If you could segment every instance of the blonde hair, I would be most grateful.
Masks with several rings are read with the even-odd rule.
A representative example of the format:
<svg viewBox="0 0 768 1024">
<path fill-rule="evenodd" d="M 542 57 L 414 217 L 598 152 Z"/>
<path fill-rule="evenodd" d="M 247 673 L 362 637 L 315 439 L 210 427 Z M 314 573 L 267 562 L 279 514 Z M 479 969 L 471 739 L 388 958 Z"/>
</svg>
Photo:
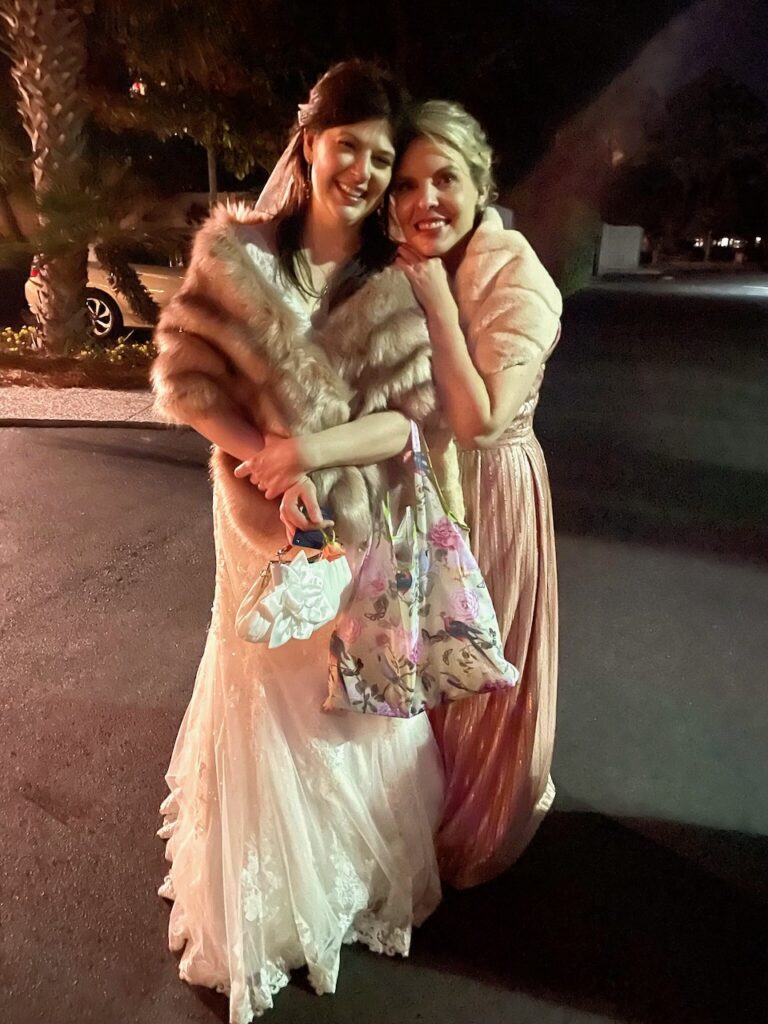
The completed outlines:
<svg viewBox="0 0 768 1024">
<path fill-rule="evenodd" d="M 409 143 L 419 138 L 426 138 L 437 145 L 444 144 L 455 150 L 464 158 L 475 186 L 483 198 L 484 204 L 494 201 L 498 196 L 492 169 L 494 155 L 484 130 L 476 119 L 461 104 L 440 100 L 429 100 L 413 108 L 409 113 L 399 153 L 403 154 Z"/>
</svg>

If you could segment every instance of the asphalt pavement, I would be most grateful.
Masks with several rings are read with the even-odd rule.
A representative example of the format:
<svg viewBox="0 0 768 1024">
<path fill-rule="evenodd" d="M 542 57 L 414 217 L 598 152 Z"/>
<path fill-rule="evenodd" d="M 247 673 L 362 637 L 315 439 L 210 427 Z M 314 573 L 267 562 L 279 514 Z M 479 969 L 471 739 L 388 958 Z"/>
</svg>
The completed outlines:
<svg viewBox="0 0 768 1024">
<path fill-rule="evenodd" d="M 551 471 L 557 525 L 562 624 L 555 809 L 520 862 L 501 879 L 470 892 L 452 893 L 416 936 L 408 960 L 389 960 L 355 947 L 344 951 L 337 995 L 316 997 L 299 974 L 266 1017 L 275 1024 L 384 1024 L 578 1024 L 611 1020 L 660 1024 L 752 1024 L 764 1020 L 768 1001 L 768 800 L 766 674 L 768 662 L 768 293 L 687 291 L 650 284 L 594 288 L 568 302 L 562 343 L 549 368 L 537 423 Z M 162 843 L 154 836 L 168 758 L 192 685 L 210 611 L 214 571 L 205 444 L 192 432 L 139 425 L 85 426 L 61 413 L 22 416 L 21 396 L 0 395 L 17 405 L 0 432 L 3 593 L 0 662 L 0 1012 L 4 1024 L 173 1024 L 227 1021 L 225 998 L 181 983 L 165 941 L 168 907 L 154 893 L 164 874 Z M 82 398 L 108 422 L 110 393 Z"/>
</svg>

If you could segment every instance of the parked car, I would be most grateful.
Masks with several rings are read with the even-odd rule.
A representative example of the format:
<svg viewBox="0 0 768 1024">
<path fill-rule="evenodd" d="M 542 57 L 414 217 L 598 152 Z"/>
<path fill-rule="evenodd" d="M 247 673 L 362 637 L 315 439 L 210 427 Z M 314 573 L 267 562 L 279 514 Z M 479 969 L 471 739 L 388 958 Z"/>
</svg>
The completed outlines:
<svg viewBox="0 0 768 1024">
<path fill-rule="evenodd" d="M 86 300 L 94 337 L 106 341 L 117 338 L 124 328 L 140 328 L 147 329 L 152 326 L 136 316 L 123 295 L 116 291 L 110 282 L 110 276 L 101 266 L 91 251 L 89 252 Z M 144 261 L 131 263 L 143 283 L 160 307 L 164 306 L 180 287 L 185 271 L 184 266 L 167 266 Z M 40 315 L 40 276 L 36 261 L 33 261 L 25 287 L 25 297 L 32 314 L 39 319 Z M 151 255 L 144 253 L 144 259 L 151 260 Z"/>
</svg>

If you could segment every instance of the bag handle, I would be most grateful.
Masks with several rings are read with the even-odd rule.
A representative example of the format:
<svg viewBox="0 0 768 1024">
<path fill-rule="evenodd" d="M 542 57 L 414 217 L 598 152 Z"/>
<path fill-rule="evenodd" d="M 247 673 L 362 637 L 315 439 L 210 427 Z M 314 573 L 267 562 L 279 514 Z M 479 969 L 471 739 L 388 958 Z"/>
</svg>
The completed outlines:
<svg viewBox="0 0 768 1024">
<path fill-rule="evenodd" d="M 423 506 L 422 496 L 424 488 L 424 480 L 426 479 L 432 487 L 445 515 L 460 527 L 466 528 L 464 524 L 448 506 L 434 471 L 427 443 L 423 433 L 418 424 L 412 420 L 410 426 L 410 437 L 413 456 L 415 480 L 415 488 L 419 506 Z"/>
<path fill-rule="evenodd" d="M 411 420 L 409 435 L 414 486 L 416 500 L 413 512 L 410 532 L 413 539 L 417 531 L 424 532 L 425 488 L 431 488 L 444 514 L 459 527 L 466 530 L 466 526 L 448 506 L 435 474 L 431 461 L 428 445 L 421 429 L 415 421 Z M 402 520 L 396 529 L 392 516 L 392 510 L 389 491 L 383 497 L 381 505 L 382 517 L 390 542 L 394 542 L 396 534 L 403 525 Z"/>
</svg>

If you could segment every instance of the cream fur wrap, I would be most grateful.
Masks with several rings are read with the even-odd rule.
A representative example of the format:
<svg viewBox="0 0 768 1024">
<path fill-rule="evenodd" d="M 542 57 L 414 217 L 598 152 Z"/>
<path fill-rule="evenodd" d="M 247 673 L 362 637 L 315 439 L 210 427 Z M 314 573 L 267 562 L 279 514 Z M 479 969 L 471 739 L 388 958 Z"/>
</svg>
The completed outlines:
<svg viewBox="0 0 768 1024">
<path fill-rule="evenodd" d="M 282 289 L 248 252 L 249 241 L 269 249 L 275 226 L 264 216 L 242 206 L 216 208 L 196 236 L 191 262 L 181 288 L 162 313 L 154 337 L 158 352 L 151 374 L 158 412 L 169 422 L 188 423 L 198 414 L 226 410 L 239 412 L 262 431 L 284 436 L 313 433 L 374 412 L 395 409 L 427 428 L 436 471 L 450 505 L 461 514 L 462 504 L 455 450 L 439 423 L 426 321 L 402 272 L 392 266 L 372 276 L 357 292 L 336 307 L 309 332 Z M 348 543 L 359 543 L 369 537 L 373 510 L 388 488 L 396 488 L 400 460 L 374 466 L 325 469 L 312 474 L 321 504 L 332 507 L 339 537 Z M 268 502 L 250 482 L 233 477 L 236 460 L 214 445 L 211 464 L 213 479 L 229 517 L 246 538 L 262 549 L 268 536 L 279 542 L 281 534 L 277 502 Z"/>
</svg>

